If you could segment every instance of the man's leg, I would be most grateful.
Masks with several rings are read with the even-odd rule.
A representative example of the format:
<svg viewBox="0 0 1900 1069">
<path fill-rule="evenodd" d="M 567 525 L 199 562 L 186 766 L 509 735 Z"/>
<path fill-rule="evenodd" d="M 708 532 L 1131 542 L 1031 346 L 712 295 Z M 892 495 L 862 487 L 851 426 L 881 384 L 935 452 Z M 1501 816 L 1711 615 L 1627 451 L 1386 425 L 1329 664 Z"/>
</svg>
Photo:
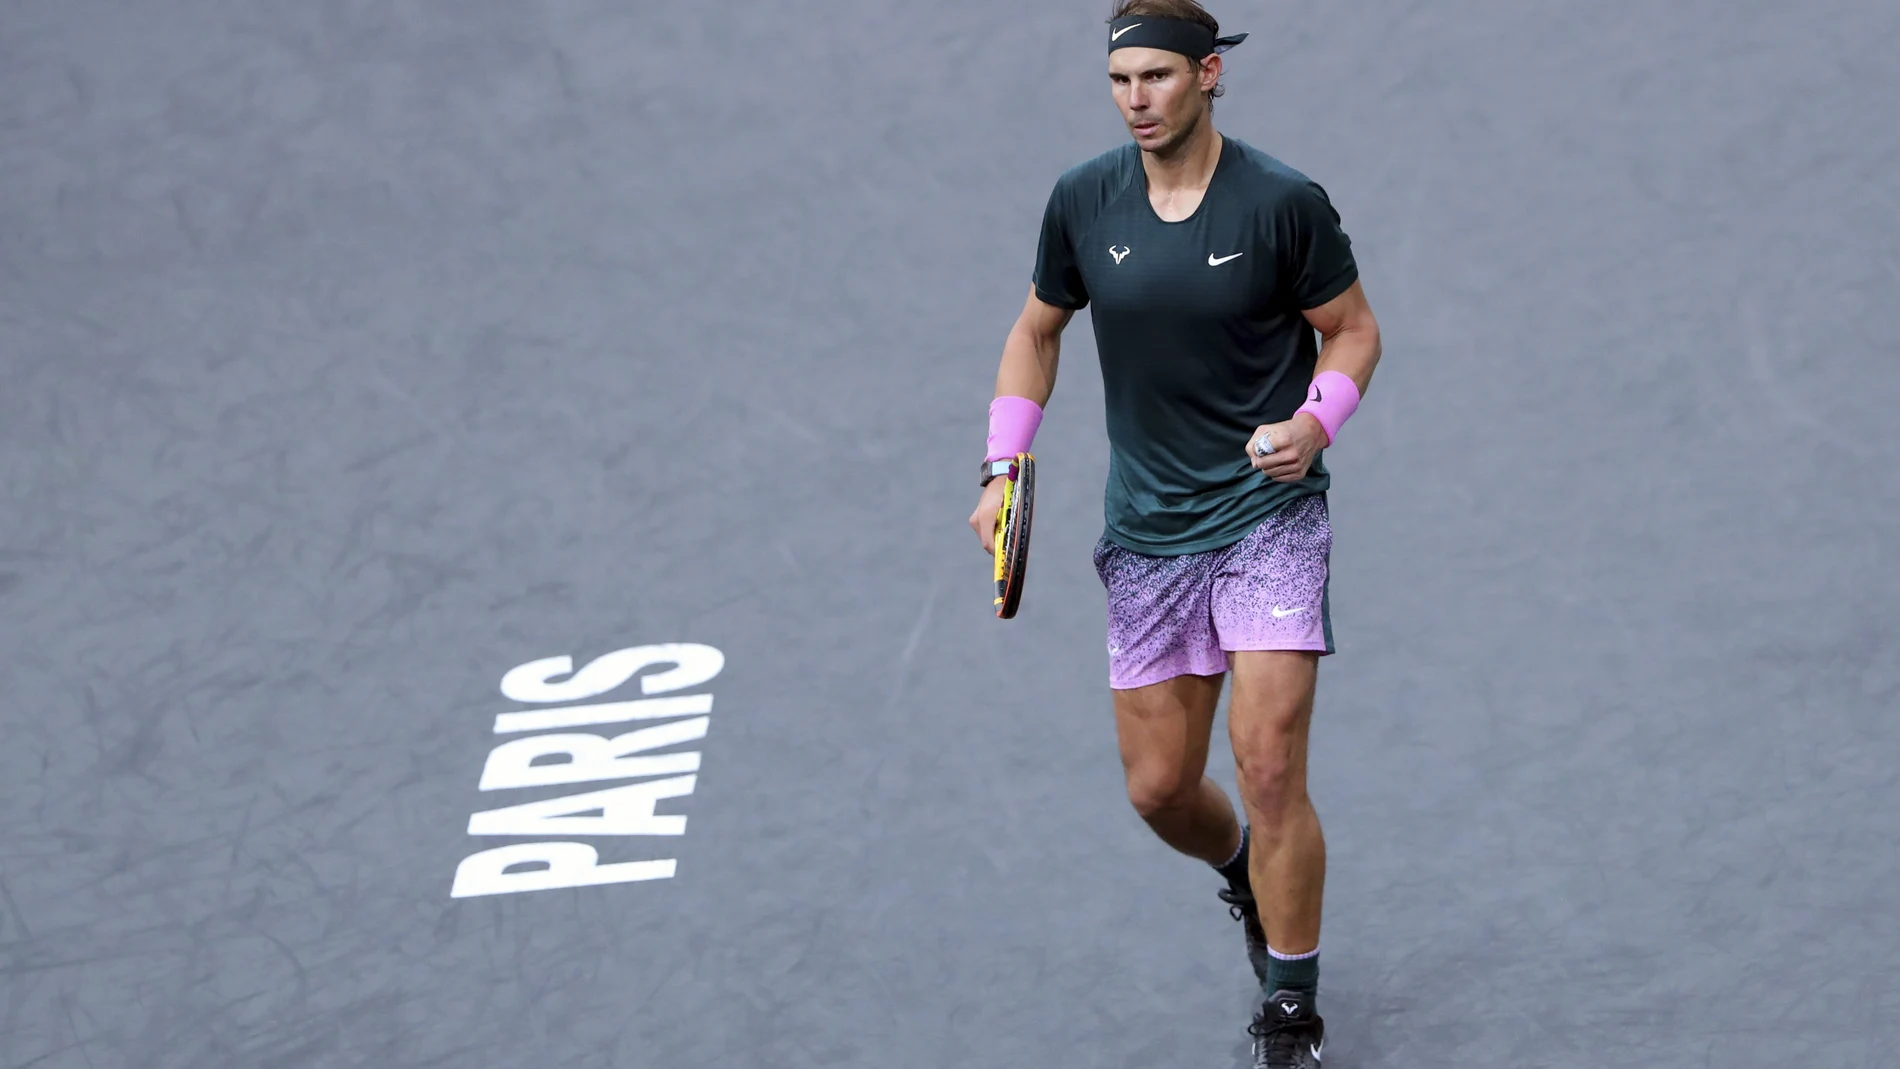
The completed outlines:
<svg viewBox="0 0 1900 1069">
<path fill-rule="evenodd" d="M 1224 791 L 1204 773 L 1213 722 L 1222 685 L 1222 676 L 1181 675 L 1160 683 L 1113 692 L 1117 733 L 1130 801 L 1139 815 L 1163 841 L 1178 851 L 1217 867 L 1235 856 L 1242 835 L 1232 805 Z"/>
<path fill-rule="evenodd" d="M 1228 714 L 1242 803 L 1252 827 L 1250 877 L 1276 970 L 1301 980 L 1317 966 L 1301 967 L 1319 947 L 1326 855 L 1321 824 L 1307 792 L 1307 752 L 1319 653 L 1304 651 L 1244 651 L 1233 654 L 1234 691 Z"/>
<path fill-rule="evenodd" d="M 1319 820 L 1307 792 L 1307 752 L 1318 660 L 1333 650 L 1328 585 L 1331 533 L 1323 494 L 1286 505 L 1225 553 L 1211 599 L 1212 613 L 1224 649 L 1231 651 L 1232 696 L 1229 706 L 1229 725 L 1242 803 L 1252 829 L 1249 878 L 1265 934 L 1264 1001 L 1249 1031 L 1254 1037 L 1254 1065 L 1266 1069 L 1319 1069 L 1325 1024 L 1316 1011 L 1319 942 L 1326 856 Z"/>
<path fill-rule="evenodd" d="M 1214 587 L 1211 610 L 1224 648 L 1229 650 L 1233 686 L 1228 718 L 1242 804 L 1251 826 L 1250 877 L 1270 951 L 1268 994 L 1289 987 L 1310 996 L 1316 979 L 1326 855 L 1321 825 L 1307 792 L 1307 748 L 1319 659 L 1333 649 L 1328 591 L 1331 531 L 1324 494 L 1289 503 L 1225 553 Z"/>
<path fill-rule="evenodd" d="M 1266 941 L 1255 915 L 1248 877 L 1250 851 L 1226 794 L 1204 775 L 1211 726 L 1229 662 L 1213 631 L 1210 597 L 1221 555 L 1213 552 L 1156 558 L 1122 549 L 1102 539 L 1093 558 L 1108 595 L 1108 648 L 1118 736 L 1129 797 L 1140 816 L 1174 849 L 1212 865 L 1228 885 L 1217 893 L 1236 920 L 1242 921 L 1250 965 L 1264 984 L 1267 968 Z"/>
</svg>

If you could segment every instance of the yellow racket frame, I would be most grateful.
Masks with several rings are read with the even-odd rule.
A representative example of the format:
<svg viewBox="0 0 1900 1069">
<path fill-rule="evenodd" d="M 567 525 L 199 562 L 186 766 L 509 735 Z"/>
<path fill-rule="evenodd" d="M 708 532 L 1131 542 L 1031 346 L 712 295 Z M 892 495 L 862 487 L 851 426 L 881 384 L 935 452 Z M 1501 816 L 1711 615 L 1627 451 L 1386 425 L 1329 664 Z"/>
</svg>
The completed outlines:
<svg viewBox="0 0 1900 1069">
<path fill-rule="evenodd" d="M 997 513 L 993 538 L 993 576 L 996 592 L 993 607 L 997 616 L 1004 619 L 1013 618 L 1019 606 L 1026 575 L 1030 515 L 1021 511 L 1027 502 L 1033 509 L 1033 500 L 1025 498 L 1022 487 L 1027 483 L 1033 494 L 1034 456 L 1025 452 L 1017 455 L 1012 471 L 1007 476 L 1002 500 Z M 1012 549 L 1017 555 L 1015 575 L 1010 570 Z"/>
<path fill-rule="evenodd" d="M 1007 543 L 1006 534 L 1009 516 L 1015 499 L 1016 481 L 1013 474 L 1005 477 L 1005 486 L 1003 500 L 997 513 L 993 538 L 994 578 L 998 591 L 993 603 L 998 609 L 1003 605 L 1005 598 L 1003 587 L 1006 577 Z"/>
</svg>

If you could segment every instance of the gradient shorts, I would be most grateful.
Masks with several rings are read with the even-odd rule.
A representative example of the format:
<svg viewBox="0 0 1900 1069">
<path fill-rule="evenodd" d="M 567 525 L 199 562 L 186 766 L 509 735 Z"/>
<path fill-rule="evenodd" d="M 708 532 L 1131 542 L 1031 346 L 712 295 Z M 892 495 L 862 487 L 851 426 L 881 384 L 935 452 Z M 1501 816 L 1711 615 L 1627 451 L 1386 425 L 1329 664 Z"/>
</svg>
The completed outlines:
<svg viewBox="0 0 1900 1069">
<path fill-rule="evenodd" d="M 1334 653 L 1328 596 L 1331 532 L 1325 494 L 1301 498 L 1274 513 L 1239 542 L 1219 549 L 1171 557 L 1147 556 L 1101 539 L 1094 551 L 1094 564 L 1107 593 L 1107 639 L 1111 689 L 1132 689 L 1186 674 L 1211 675 L 1228 671 L 1231 651 L 1294 650 Z"/>
</svg>

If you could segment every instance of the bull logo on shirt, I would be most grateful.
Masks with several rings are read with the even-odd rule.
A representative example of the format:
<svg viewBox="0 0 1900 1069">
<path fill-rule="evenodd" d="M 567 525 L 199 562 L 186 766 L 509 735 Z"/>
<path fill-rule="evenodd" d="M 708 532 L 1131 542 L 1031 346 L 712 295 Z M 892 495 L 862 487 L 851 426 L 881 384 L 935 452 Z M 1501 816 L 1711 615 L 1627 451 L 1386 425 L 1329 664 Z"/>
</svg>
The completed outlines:
<svg viewBox="0 0 1900 1069">
<path fill-rule="evenodd" d="M 1125 246 L 1118 248 L 1112 244 L 1109 250 L 1116 264 L 1119 265 L 1122 261 L 1132 250 Z"/>
</svg>

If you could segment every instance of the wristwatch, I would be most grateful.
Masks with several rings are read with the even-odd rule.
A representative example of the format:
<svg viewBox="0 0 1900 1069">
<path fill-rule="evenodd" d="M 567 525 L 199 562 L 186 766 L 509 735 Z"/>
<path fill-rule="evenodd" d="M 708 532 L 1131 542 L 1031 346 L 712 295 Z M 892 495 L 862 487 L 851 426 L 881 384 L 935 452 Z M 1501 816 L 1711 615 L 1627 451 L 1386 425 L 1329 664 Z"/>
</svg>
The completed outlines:
<svg viewBox="0 0 1900 1069">
<path fill-rule="evenodd" d="M 985 487 L 997 477 L 1013 475 L 1016 462 L 1014 457 L 994 460 L 985 460 L 982 465 L 982 472 L 980 485 Z"/>
</svg>

